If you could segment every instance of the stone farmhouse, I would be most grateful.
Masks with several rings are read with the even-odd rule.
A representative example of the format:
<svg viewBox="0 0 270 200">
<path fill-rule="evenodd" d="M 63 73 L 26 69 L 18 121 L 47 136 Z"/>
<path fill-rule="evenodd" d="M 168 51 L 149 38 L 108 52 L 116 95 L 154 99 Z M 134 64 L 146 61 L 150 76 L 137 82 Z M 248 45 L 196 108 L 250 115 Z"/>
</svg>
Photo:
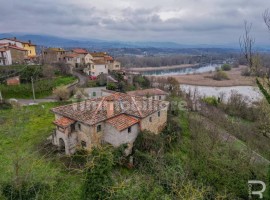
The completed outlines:
<svg viewBox="0 0 270 200">
<path fill-rule="evenodd" d="M 31 42 L 31 40 L 27 41 L 27 42 L 19 40 L 15 37 L 13 38 L 6 38 L 0 39 L 0 43 L 3 44 L 7 44 L 15 46 L 23 49 L 27 51 L 27 53 L 28 59 L 32 59 L 36 57 L 36 45 Z"/>
<path fill-rule="evenodd" d="M 56 130 L 52 136 L 52 143 L 57 146 L 67 154 L 71 154 L 75 152 L 77 148 L 84 148 L 88 150 L 95 146 L 107 143 L 117 147 L 122 144 L 128 144 L 129 150 L 132 148 L 133 144 L 141 130 L 148 130 L 157 135 L 165 126 L 167 121 L 167 112 L 169 103 L 164 101 L 155 100 L 143 97 L 133 96 L 122 93 L 115 93 L 108 96 L 97 98 L 58 107 L 52 109 L 52 111 L 55 115 L 55 121 L 53 122 L 56 126 Z"/>
<path fill-rule="evenodd" d="M 106 53 L 104 52 L 93 53 L 89 53 L 86 49 L 80 49 L 80 48 L 69 50 L 65 50 L 61 48 L 47 48 L 42 51 L 42 56 L 44 64 L 48 64 L 63 63 L 69 66 L 71 70 L 75 68 L 78 68 L 83 69 L 84 73 L 90 76 L 97 76 L 101 74 L 106 74 L 110 71 L 120 70 L 121 68 L 121 63 L 117 61 Z"/>
<path fill-rule="evenodd" d="M 138 90 L 127 92 L 127 94 L 135 96 L 139 96 L 151 98 L 157 100 L 165 100 L 168 95 L 168 93 L 160 89 L 156 88 L 149 88 L 151 89 Z"/>
<path fill-rule="evenodd" d="M 24 49 L 15 45 L 7 43 L 3 43 L 5 44 L 0 44 L 0 66 L 3 65 L 3 66 L 7 65 L 18 64 L 24 64 L 28 57 L 27 56 L 27 50 Z"/>
<path fill-rule="evenodd" d="M 64 61 L 64 58 L 66 54 L 66 50 L 65 50 L 61 48 L 46 48 L 48 49 L 43 49 L 42 52 L 42 58 L 44 63 L 47 64 L 52 64 L 62 62 Z"/>
</svg>

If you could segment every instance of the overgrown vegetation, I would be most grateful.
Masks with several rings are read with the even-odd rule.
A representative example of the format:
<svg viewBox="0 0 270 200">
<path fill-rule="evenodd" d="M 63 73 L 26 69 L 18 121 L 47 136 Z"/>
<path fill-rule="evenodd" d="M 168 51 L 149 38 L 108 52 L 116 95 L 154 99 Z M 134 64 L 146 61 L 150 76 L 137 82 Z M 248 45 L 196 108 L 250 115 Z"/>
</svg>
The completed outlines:
<svg viewBox="0 0 270 200">
<path fill-rule="evenodd" d="M 229 80 L 229 78 L 226 72 L 224 71 L 219 70 L 218 72 L 217 70 L 213 76 L 213 79 L 216 80 L 220 81 L 221 80 Z"/>
<path fill-rule="evenodd" d="M 76 78 L 67 74 L 62 72 L 57 66 L 46 65 L 42 66 L 41 65 L 33 66 L 22 65 L 18 66 L 7 66 L 9 67 L 1 66 L 0 69 L 0 75 L 1 73 L 0 82 L 1 82 L 0 86 L 0 90 L 2 93 L 3 98 L 33 98 L 31 80 L 33 79 L 36 98 L 42 98 L 51 95 L 54 88 L 62 85 L 66 85 L 75 82 Z M 7 86 L 5 83 L 6 78 L 10 77 L 15 76 L 20 76 L 21 85 Z"/>
<path fill-rule="evenodd" d="M 60 76 L 55 78 L 49 79 L 42 79 L 35 81 L 34 82 L 34 86 L 36 98 L 42 98 L 51 95 L 52 93 L 53 88 L 58 87 L 56 86 L 66 85 L 72 83 L 76 80 L 76 78 L 71 76 Z M 9 86 L 2 84 L 0 84 L 0 90 L 2 93 L 3 98 L 32 98 L 33 96 L 31 83 L 22 83 L 22 84 L 14 86 Z"/>
<path fill-rule="evenodd" d="M 225 71 L 230 71 L 232 68 L 233 67 L 229 64 L 223 64 L 221 67 L 222 70 Z"/>
<path fill-rule="evenodd" d="M 24 196 L 28 199 L 34 198 L 51 199 L 178 199 L 248 199 L 248 192 L 247 181 L 253 179 L 267 181 L 267 167 L 253 161 L 252 150 L 256 150 L 264 156 L 269 159 L 269 138 L 262 133 L 258 132 L 260 126 L 265 131 L 270 130 L 269 104 L 246 105 L 241 96 L 237 95 L 232 96 L 228 103 L 220 102 L 213 97 L 204 99 L 200 110 L 196 112 L 189 111 L 187 100 L 174 90 L 174 83 L 172 79 L 170 83 L 172 94 L 167 100 L 172 101 L 171 109 L 168 114 L 168 122 L 161 134 L 156 135 L 147 131 L 142 131 L 137 138 L 132 153 L 128 156 L 124 155 L 127 145 L 123 145 L 116 149 L 108 146 L 96 147 L 90 153 L 81 149 L 74 155 L 69 157 L 59 156 L 53 148 L 45 142 L 47 137 L 51 134 L 54 127 L 52 123 L 54 116 L 48 109 L 59 104 L 53 103 L 36 106 L 4 110 L 0 111 L 0 170 L 6 173 L 0 173 L 2 197 L 9 198 L 11 194 Z M 224 130 L 237 137 L 235 141 L 225 139 Z"/>
</svg>

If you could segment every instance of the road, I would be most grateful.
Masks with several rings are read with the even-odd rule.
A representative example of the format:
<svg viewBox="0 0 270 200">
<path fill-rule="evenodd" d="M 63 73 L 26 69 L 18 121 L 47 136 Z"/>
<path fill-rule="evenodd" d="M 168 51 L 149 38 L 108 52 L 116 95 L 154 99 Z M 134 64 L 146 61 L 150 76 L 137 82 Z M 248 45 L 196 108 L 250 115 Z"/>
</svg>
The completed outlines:
<svg viewBox="0 0 270 200">
<path fill-rule="evenodd" d="M 42 99 L 36 99 L 35 101 L 32 99 L 16 99 L 18 103 L 22 106 L 26 106 L 37 103 L 37 104 L 40 103 L 54 102 L 58 102 L 57 101 L 56 99 L 49 98 L 46 98 Z"/>
<path fill-rule="evenodd" d="M 81 86 L 85 85 L 87 82 L 87 76 L 84 75 L 78 72 L 73 70 L 72 73 L 72 75 L 76 76 L 79 80 L 79 81 L 78 85 Z"/>
</svg>

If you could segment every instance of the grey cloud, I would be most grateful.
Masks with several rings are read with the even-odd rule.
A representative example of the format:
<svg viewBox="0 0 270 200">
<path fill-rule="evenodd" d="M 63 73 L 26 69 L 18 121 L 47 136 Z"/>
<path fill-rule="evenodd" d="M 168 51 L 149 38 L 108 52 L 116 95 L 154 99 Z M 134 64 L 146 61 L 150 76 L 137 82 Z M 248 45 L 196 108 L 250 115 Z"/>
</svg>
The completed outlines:
<svg viewBox="0 0 270 200">
<path fill-rule="evenodd" d="M 248 0 L 171 0 L 165 1 L 161 0 L 151 1 L 147 1 L 139 0 L 135 1 L 127 0 L 124 5 L 129 5 L 124 7 L 118 6 L 124 1 L 116 0 L 107 1 L 101 0 L 78 0 L 75 2 L 71 0 L 29 0 L 25 1 L 17 0 L 5 1 L 6 9 L 2 12 L 0 24 L 0 32 L 5 32 L 9 31 L 16 32 L 44 33 L 54 35 L 61 33 L 61 36 L 70 36 L 91 37 L 103 39 L 132 40 L 146 40 L 153 39 L 166 41 L 185 42 L 200 42 L 201 39 L 213 42 L 213 38 L 216 38 L 215 42 L 222 38 L 221 43 L 235 41 L 231 34 L 235 34 L 236 40 L 242 32 L 242 26 L 245 19 L 254 23 L 254 35 L 260 35 L 260 41 L 268 41 L 263 38 L 269 33 L 261 34 L 265 30 L 261 15 L 268 5 L 267 0 L 254 1 Z M 168 16 L 166 20 L 162 19 L 159 13 L 182 11 L 179 16 Z M 0 0 L 2 6 L 4 1 Z"/>
</svg>

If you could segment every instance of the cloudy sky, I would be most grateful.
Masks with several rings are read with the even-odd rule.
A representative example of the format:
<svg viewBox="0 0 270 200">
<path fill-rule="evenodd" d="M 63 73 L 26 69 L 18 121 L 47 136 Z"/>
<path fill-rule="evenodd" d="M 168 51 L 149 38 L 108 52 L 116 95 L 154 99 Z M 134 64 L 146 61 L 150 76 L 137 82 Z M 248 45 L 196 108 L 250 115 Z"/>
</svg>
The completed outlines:
<svg viewBox="0 0 270 200">
<path fill-rule="evenodd" d="M 270 8 L 270 4 L 269 0 L 0 0 L 0 4 L 5 6 L 1 8 L 0 29 L 0 33 L 17 32 L 44 34 L 54 35 L 63 37 L 90 38 L 110 40 L 133 41 L 169 41 L 187 44 L 229 44 L 238 43 L 238 38 L 243 32 L 243 22 L 246 20 L 253 23 L 253 34 L 256 38 L 257 43 L 262 44 L 270 44 L 270 34 L 263 23 L 262 14 L 266 8 Z"/>
</svg>

